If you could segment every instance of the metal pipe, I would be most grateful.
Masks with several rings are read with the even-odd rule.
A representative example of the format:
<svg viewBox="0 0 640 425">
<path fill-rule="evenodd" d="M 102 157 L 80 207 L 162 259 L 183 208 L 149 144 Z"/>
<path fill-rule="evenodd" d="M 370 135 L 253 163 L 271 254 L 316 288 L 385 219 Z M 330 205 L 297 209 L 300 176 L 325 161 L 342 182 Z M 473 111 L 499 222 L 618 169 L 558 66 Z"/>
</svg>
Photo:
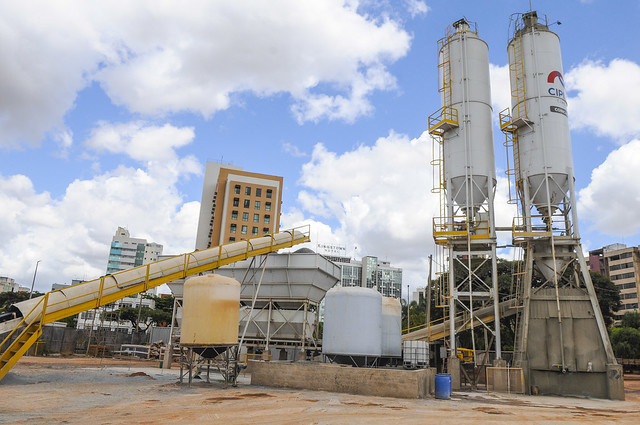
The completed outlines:
<svg viewBox="0 0 640 425">
<path fill-rule="evenodd" d="M 429 254 L 429 271 L 426 295 L 425 297 L 426 305 L 426 321 L 427 326 L 428 342 L 430 342 L 431 336 L 431 296 L 432 274 L 432 266 L 433 256 Z"/>
<path fill-rule="evenodd" d="M 33 294 L 33 290 L 35 282 L 38 266 L 39 262 L 41 262 L 41 260 L 37 260 L 35 268 L 32 282 L 29 299 L 31 299 Z"/>
</svg>

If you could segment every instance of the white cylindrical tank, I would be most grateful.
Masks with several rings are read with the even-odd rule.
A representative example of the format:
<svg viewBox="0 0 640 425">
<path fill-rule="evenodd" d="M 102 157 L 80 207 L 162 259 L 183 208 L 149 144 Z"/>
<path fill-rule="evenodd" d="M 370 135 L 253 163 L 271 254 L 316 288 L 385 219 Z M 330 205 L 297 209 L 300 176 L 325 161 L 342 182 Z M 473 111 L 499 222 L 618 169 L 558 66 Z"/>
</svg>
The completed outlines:
<svg viewBox="0 0 640 425">
<path fill-rule="evenodd" d="M 334 355 L 381 357 L 382 339 L 382 295 L 373 289 L 358 287 L 334 287 L 327 292 L 325 300 L 323 339 L 323 354 Z"/>
<path fill-rule="evenodd" d="M 402 309 L 401 304 L 399 299 L 391 297 L 382 297 L 382 346 L 381 351 L 382 357 L 401 357 L 402 353 L 402 343 L 401 339 L 402 327 L 401 323 Z"/>
<path fill-rule="evenodd" d="M 187 279 L 184 285 L 183 304 L 180 344 L 187 346 L 233 345 L 238 343 L 240 294 L 241 285 L 237 280 L 215 274 L 204 275 Z"/>
<path fill-rule="evenodd" d="M 492 126 L 492 111 L 489 68 L 488 45 L 478 37 L 477 33 L 470 30 L 469 25 L 464 19 L 453 24 L 454 32 L 443 45 L 440 51 L 441 75 L 445 81 L 449 79 L 446 74 L 450 73 L 450 96 L 448 96 L 446 87 L 441 87 L 443 106 L 448 106 L 456 109 L 458 116 L 458 127 L 447 130 L 444 134 L 444 173 L 451 199 L 465 211 L 469 209 L 475 211 L 488 199 L 490 190 L 496 184 Z"/>
<path fill-rule="evenodd" d="M 572 156 L 562 66 L 559 37 L 538 21 L 536 12 L 530 12 L 523 15 L 514 37 L 510 40 L 508 49 L 509 55 L 511 88 L 513 94 L 524 79 L 524 95 L 512 96 L 512 107 L 514 124 L 518 126 L 518 147 L 520 175 L 528 188 L 528 200 L 542 215 L 551 215 L 570 188 L 570 178 L 573 174 Z M 526 116 L 520 117 L 515 115 L 524 115 L 526 110 Z"/>
</svg>

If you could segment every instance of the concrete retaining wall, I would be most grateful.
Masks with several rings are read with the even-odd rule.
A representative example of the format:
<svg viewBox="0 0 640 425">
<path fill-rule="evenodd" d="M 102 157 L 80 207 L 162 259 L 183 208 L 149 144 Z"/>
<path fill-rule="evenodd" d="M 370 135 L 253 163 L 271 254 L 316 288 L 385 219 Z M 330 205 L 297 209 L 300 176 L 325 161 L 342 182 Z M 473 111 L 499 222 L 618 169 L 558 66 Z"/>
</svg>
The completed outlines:
<svg viewBox="0 0 640 425">
<path fill-rule="evenodd" d="M 394 369 L 356 368 L 352 367 L 319 363 L 289 363 L 249 361 L 251 373 L 251 384 L 265 386 L 328 391 L 332 392 L 413 399 L 430 397 L 434 393 L 435 379 L 435 369 L 406 370 Z"/>
</svg>

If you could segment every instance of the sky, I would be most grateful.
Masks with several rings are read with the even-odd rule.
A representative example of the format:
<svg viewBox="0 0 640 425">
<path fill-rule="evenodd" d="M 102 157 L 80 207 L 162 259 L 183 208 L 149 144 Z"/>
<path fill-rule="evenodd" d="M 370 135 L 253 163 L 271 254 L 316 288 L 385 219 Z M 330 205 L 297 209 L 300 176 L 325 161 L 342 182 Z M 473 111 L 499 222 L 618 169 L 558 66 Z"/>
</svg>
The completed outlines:
<svg viewBox="0 0 640 425">
<path fill-rule="evenodd" d="M 513 30 L 512 14 L 536 10 L 548 19 L 561 41 L 578 201 L 579 224 L 584 251 L 619 242 L 631 246 L 640 244 L 640 74 L 640 33 L 636 30 L 640 9 L 638 0 L 486 0 L 319 0 L 99 1 L 0 1 L 0 254 L 0 273 L 29 288 L 38 262 L 35 290 L 50 291 L 51 284 L 98 277 L 106 272 L 109 245 L 118 225 L 128 228 L 132 236 L 163 244 L 165 254 L 180 254 L 194 249 L 205 162 L 210 161 L 236 165 L 248 171 L 284 176 L 281 228 L 310 224 L 312 243 L 342 244 L 351 257 L 373 255 L 403 269 L 405 288 L 423 286 L 428 277 L 428 257 L 434 250 L 430 223 L 439 208 L 437 195 L 433 195 L 432 142 L 426 131 L 427 117 L 441 107 L 437 86 L 437 42 L 450 24 L 463 17 L 477 23 L 478 35 L 488 43 L 494 115 L 510 105 L 506 46 Z M 510 226 L 513 210 L 507 203 L 506 157 L 502 133 L 493 126 L 498 188 L 495 208 L 498 226 Z"/>
</svg>

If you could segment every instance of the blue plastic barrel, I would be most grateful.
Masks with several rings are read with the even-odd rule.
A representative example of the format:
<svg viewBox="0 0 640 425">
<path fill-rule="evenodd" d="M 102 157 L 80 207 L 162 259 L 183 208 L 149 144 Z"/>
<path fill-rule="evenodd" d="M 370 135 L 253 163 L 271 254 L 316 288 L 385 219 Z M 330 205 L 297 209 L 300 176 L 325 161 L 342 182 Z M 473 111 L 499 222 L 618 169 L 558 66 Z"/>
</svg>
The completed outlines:
<svg viewBox="0 0 640 425">
<path fill-rule="evenodd" d="M 438 399 L 449 399 L 451 395 L 451 374 L 436 374 L 435 379 L 435 397 Z"/>
</svg>

